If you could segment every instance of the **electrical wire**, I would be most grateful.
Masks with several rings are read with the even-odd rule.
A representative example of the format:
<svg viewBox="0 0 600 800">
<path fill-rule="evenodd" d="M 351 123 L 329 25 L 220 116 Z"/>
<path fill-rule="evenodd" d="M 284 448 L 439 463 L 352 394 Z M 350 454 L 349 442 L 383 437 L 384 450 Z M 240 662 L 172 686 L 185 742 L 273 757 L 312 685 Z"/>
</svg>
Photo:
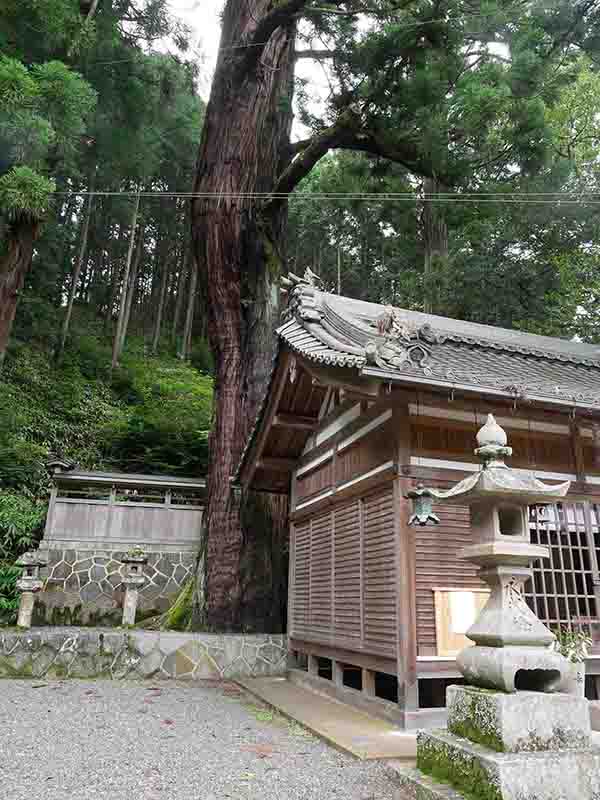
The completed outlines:
<svg viewBox="0 0 600 800">
<path fill-rule="evenodd" d="M 591 206 L 600 205 L 600 192 L 583 193 L 579 192 L 567 193 L 504 193 L 500 192 L 420 194 L 413 193 L 332 193 L 292 192 L 288 193 L 250 192 L 191 192 L 127 191 L 76 191 L 55 192 L 55 196 L 72 197 L 129 197 L 181 199 L 227 200 L 264 201 L 289 199 L 319 201 L 410 202 L 452 203 L 467 204 L 487 204 L 562 205 Z"/>
</svg>

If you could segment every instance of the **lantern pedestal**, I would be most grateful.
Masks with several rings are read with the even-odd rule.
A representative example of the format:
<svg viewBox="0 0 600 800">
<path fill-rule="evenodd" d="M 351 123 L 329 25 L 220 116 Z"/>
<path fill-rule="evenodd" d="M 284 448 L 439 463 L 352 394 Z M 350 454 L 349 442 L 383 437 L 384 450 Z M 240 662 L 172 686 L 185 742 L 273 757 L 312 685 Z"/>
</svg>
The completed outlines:
<svg viewBox="0 0 600 800">
<path fill-rule="evenodd" d="M 21 593 L 17 623 L 17 627 L 27 629 L 31 628 L 33 614 L 35 606 L 35 595 L 43 589 L 44 583 L 40 576 L 40 570 L 47 565 L 46 559 L 36 552 L 27 552 L 16 561 L 16 565 L 23 568 L 22 577 L 17 581 L 16 586 L 17 590 Z"/>
<path fill-rule="evenodd" d="M 123 608 L 122 625 L 125 627 L 133 627 L 135 624 L 139 593 L 147 581 L 142 571 L 148 560 L 147 556 L 140 552 L 135 551 L 127 554 L 120 560 L 127 566 L 127 574 L 123 581 L 125 588 L 125 594 L 123 602 Z"/>
</svg>

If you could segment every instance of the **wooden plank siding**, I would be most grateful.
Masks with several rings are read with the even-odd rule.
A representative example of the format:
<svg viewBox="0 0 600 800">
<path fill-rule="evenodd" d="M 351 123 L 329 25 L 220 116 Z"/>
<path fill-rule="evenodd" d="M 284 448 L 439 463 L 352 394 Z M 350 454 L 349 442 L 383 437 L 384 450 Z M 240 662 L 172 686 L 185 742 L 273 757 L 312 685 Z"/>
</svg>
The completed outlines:
<svg viewBox="0 0 600 800">
<path fill-rule="evenodd" d="M 292 508 L 293 525 L 290 639 L 320 647 L 322 653 L 352 653 L 390 665 L 398 658 L 399 697 L 408 688 L 400 703 L 408 704 L 417 684 L 411 680 L 414 640 L 421 660 L 438 656 L 433 589 L 482 589 L 476 567 L 460 559 L 459 552 L 473 542 L 468 507 L 435 505 L 440 525 L 407 529 L 406 520 L 411 506 L 404 498 L 407 490 L 422 479 L 426 484 L 445 489 L 466 475 L 475 463 L 475 435 L 484 420 L 485 401 L 474 410 L 465 404 L 429 397 L 430 413 L 424 415 L 422 403 L 393 391 L 356 416 L 347 412 L 357 407 L 349 404 L 320 422 L 321 438 L 297 460 L 300 475 L 293 478 L 294 496 L 301 508 Z M 577 625 L 600 612 L 600 480 L 587 477 L 600 474 L 600 433 L 591 431 L 590 423 L 572 421 L 568 414 L 505 407 L 488 409 L 500 415 L 515 453 L 509 464 L 538 471 L 551 482 L 573 474 L 572 502 L 583 504 L 571 522 L 571 533 L 551 535 L 552 565 L 535 564 L 536 580 L 527 589 L 527 599 L 545 622 Z M 414 572 L 414 605 L 407 600 L 403 572 L 408 564 Z M 563 586 L 582 584 L 581 598 L 570 598 L 561 596 Z M 349 422 L 340 428 L 330 424 L 347 413 Z M 544 528 L 537 528 L 532 538 L 545 543 Z M 388 463 L 394 466 L 371 477 L 370 472 Z M 575 576 L 577 557 L 583 566 L 580 578 Z M 412 641 L 402 644 L 405 652 L 399 657 L 403 635 Z"/>
<path fill-rule="evenodd" d="M 349 650 L 362 651 L 393 659 L 396 652 L 396 616 L 395 603 L 396 575 L 394 557 L 394 509 L 392 487 L 388 485 L 364 497 L 341 503 L 324 512 L 320 512 L 293 526 L 292 603 L 293 611 L 290 623 L 290 636 L 296 639 L 317 641 Z"/>
<path fill-rule="evenodd" d="M 472 423 L 462 420 L 442 419 L 416 415 L 411 417 L 412 451 L 415 456 L 429 458 L 478 463 L 474 450 L 475 435 L 481 424 L 474 419 Z M 510 462 L 511 466 L 522 468 L 536 468 L 544 470 L 571 473 L 576 473 L 575 459 L 570 435 L 537 430 L 526 430 L 505 426 L 514 454 Z"/>
<path fill-rule="evenodd" d="M 441 523 L 433 527 L 419 527 L 415 529 L 416 541 L 416 584 L 418 656 L 437 656 L 434 597 L 434 588 L 480 588 L 485 585 L 477 578 L 477 568 L 459 557 L 460 550 L 473 542 L 468 507 L 446 506 L 436 504 L 436 514 L 440 517 Z M 438 488 L 442 482 L 437 482 Z"/>
</svg>

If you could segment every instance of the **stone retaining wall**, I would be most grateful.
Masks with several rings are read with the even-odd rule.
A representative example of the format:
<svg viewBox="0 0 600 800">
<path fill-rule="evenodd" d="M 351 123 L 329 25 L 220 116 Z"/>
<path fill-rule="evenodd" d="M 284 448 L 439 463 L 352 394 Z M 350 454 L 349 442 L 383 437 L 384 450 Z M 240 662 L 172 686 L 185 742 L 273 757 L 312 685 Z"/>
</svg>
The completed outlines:
<svg viewBox="0 0 600 800">
<path fill-rule="evenodd" d="M 194 680 L 277 675 L 284 674 L 287 668 L 287 637 L 283 635 L 231 635 L 161 632 L 131 630 L 126 632 L 106 629 L 50 628 L 33 628 L 28 631 L 0 630 L 0 677 L 150 679 L 185 679 Z"/>
<path fill-rule="evenodd" d="M 127 569 L 120 562 L 125 553 L 121 551 L 60 550 L 52 549 L 42 551 L 48 560 L 48 566 L 41 572 L 45 581 L 44 590 L 36 596 L 34 625 L 121 625 L 123 600 L 125 591 L 122 581 Z M 184 584 L 193 574 L 195 559 L 194 552 L 147 552 L 148 562 L 144 567 L 146 582 L 139 593 L 138 608 L 138 620 L 159 614 L 168 609 Z"/>
</svg>

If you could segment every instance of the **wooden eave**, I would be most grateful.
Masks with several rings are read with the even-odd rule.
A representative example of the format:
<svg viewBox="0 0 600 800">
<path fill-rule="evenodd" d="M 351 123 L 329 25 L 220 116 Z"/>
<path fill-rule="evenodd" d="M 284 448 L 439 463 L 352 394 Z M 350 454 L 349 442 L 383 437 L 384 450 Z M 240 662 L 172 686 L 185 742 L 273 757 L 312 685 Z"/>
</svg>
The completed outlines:
<svg viewBox="0 0 600 800">
<path fill-rule="evenodd" d="M 356 400 L 377 399 L 381 383 L 360 378 L 356 369 L 331 366 L 317 366 L 309 360 L 292 352 L 287 345 L 281 343 L 279 353 L 266 398 L 257 423 L 243 457 L 236 481 L 242 485 L 256 490 L 285 494 L 289 493 L 291 475 L 310 437 L 323 424 L 319 416 L 328 389 L 341 390 L 348 397 Z"/>
<path fill-rule="evenodd" d="M 315 384 L 310 374 L 304 369 L 300 359 L 296 359 L 287 346 L 281 345 L 266 400 L 255 429 L 251 435 L 250 446 L 244 454 L 238 477 L 239 482 L 244 486 L 258 490 L 284 494 L 289 492 L 291 475 L 295 464 L 305 446 L 306 442 L 318 423 L 318 415 L 326 390 L 325 386 Z"/>
</svg>

